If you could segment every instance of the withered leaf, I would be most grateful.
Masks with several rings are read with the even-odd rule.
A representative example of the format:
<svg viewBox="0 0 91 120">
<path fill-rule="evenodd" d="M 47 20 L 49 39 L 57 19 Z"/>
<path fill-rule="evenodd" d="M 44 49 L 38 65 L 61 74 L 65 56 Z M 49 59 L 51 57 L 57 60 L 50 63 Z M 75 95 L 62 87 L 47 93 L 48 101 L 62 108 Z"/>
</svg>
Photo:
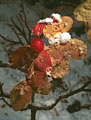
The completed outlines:
<svg viewBox="0 0 91 120">
<path fill-rule="evenodd" d="M 69 69 L 69 62 L 68 58 L 64 57 L 63 57 L 60 62 L 60 63 L 55 65 L 54 67 L 53 65 L 53 70 L 51 76 L 52 74 L 53 79 L 54 77 L 55 79 L 64 77 L 67 73 Z"/>
<path fill-rule="evenodd" d="M 69 61 L 67 57 L 66 55 L 65 57 L 65 48 L 66 44 L 59 45 L 57 44 L 52 44 L 54 45 L 50 45 L 48 50 L 47 50 L 52 62 L 53 67 L 52 72 L 51 74 L 53 78 L 61 78 L 68 72 L 69 66 Z"/>
<path fill-rule="evenodd" d="M 55 36 L 55 34 L 59 33 L 57 32 L 61 32 L 61 31 L 64 27 L 64 23 L 62 22 L 57 22 L 59 23 L 54 23 L 46 25 L 45 26 L 43 30 L 43 34 L 45 37 L 46 38 L 49 40 Z"/>
<path fill-rule="evenodd" d="M 51 75 L 52 73 L 52 77 L 57 78 L 61 78 L 68 72 L 69 66 L 69 58 L 78 59 L 83 59 L 86 55 L 87 51 L 87 47 L 83 41 L 76 39 L 70 39 L 69 42 L 68 42 L 65 44 L 60 44 L 62 43 L 58 44 L 56 43 L 49 46 L 48 45 L 47 51 L 51 59 L 53 68 Z"/>
<path fill-rule="evenodd" d="M 68 43 L 66 44 L 65 51 L 66 55 L 69 56 L 74 59 L 82 59 L 86 56 L 87 52 L 87 47 L 85 43 L 83 41 L 73 38 L 74 39 L 70 39 Z"/>
<path fill-rule="evenodd" d="M 51 72 L 52 66 L 51 60 L 49 55 L 48 54 L 46 50 L 42 50 L 44 51 L 41 51 L 37 58 L 36 58 L 34 62 L 38 69 L 39 69 L 44 72 Z"/>
<path fill-rule="evenodd" d="M 80 21 L 85 22 L 91 21 L 91 0 L 87 0 L 85 1 L 79 5 L 78 4 L 77 9 L 76 7 L 74 11 L 74 15 L 76 19 L 76 20 Z"/>
<path fill-rule="evenodd" d="M 49 80 L 47 80 L 44 82 L 44 86 L 40 87 L 38 87 L 37 92 L 38 93 L 44 95 L 48 95 L 51 89 L 51 82 L 50 84 Z"/>
<path fill-rule="evenodd" d="M 62 16 L 61 18 L 64 24 L 64 28 L 60 31 L 65 32 L 66 32 L 70 30 L 72 27 L 73 21 L 71 17 L 67 16 Z"/>
<path fill-rule="evenodd" d="M 9 63 L 11 67 L 16 68 L 24 67 L 24 69 L 28 68 L 31 64 L 34 58 L 33 53 L 33 52 L 30 45 L 26 45 L 24 46 L 23 46 L 17 49 L 9 58 Z"/>
<path fill-rule="evenodd" d="M 22 109 L 28 105 L 29 104 L 32 97 L 32 89 L 28 84 L 26 80 L 24 81 L 23 81 L 16 85 L 12 90 L 10 94 L 10 101 L 12 108 L 16 111 L 18 111 Z"/>
<path fill-rule="evenodd" d="M 44 82 L 46 81 L 47 77 L 46 73 L 41 71 L 34 71 L 34 75 L 32 76 L 31 80 L 28 81 L 33 88 L 36 88 L 44 86 Z"/>
</svg>

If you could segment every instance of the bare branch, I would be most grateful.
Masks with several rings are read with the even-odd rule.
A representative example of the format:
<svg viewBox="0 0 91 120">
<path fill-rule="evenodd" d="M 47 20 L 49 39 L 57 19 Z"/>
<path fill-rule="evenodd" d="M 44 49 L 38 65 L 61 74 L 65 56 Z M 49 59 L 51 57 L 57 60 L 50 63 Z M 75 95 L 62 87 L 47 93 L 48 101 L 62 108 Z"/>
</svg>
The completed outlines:
<svg viewBox="0 0 91 120">
<path fill-rule="evenodd" d="M 15 69 L 16 71 L 16 68 L 11 67 L 10 64 L 6 63 L 3 63 L 1 60 L 0 62 L 0 67 L 10 68 L 11 69 Z M 24 69 L 20 68 L 17 69 L 21 71 L 21 72 L 25 72 Z"/>
<path fill-rule="evenodd" d="M 88 91 L 85 91 L 85 89 L 91 82 L 91 80 L 90 80 L 86 83 L 84 84 L 86 85 L 84 85 L 78 89 L 73 91 L 71 91 L 68 93 L 64 95 L 60 95 L 56 100 L 55 103 L 52 104 L 52 105 L 44 107 L 41 107 L 35 106 L 31 104 L 29 104 L 27 108 L 23 109 L 25 110 L 28 109 L 32 109 L 33 108 L 37 110 L 50 110 L 55 106 L 56 106 L 57 103 L 61 100 L 69 97 L 80 92 L 84 92 L 82 91 L 86 92 Z"/>
<path fill-rule="evenodd" d="M 31 31 L 28 25 L 27 20 L 27 19 L 24 8 L 24 1 L 22 0 L 21 1 L 22 12 L 24 17 L 24 22 L 27 29 L 29 33 L 29 43 L 30 41 L 30 35 Z"/>
<path fill-rule="evenodd" d="M 18 34 L 15 28 L 12 24 L 8 24 L 8 25 L 12 30 L 15 34 L 18 39 L 20 44 L 23 45 L 24 45 L 24 44 Z"/>
<path fill-rule="evenodd" d="M 0 37 L 7 42 L 10 42 L 14 44 L 20 44 L 20 42 L 14 41 L 7 38 L 0 34 Z"/>
</svg>

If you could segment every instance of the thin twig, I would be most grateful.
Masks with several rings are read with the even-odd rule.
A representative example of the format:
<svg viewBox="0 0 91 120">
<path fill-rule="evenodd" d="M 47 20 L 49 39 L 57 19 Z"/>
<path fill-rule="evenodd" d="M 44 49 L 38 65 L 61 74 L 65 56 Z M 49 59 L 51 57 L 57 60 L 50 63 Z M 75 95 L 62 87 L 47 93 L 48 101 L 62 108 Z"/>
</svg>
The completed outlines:
<svg viewBox="0 0 91 120">
<path fill-rule="evenodd" d="M 1 101 L 2 99 L 4 102 L 5 104 L 6 102 L 6 105 L 12 108 L 12 106 L 2 97 Z"/>
<path fill-rule="evenodd" d="M 20 42 L 14 41 L 7 38 L 0 34 L 0 37 L 4 40 L 8 42 L 10 42 L 16 44 L 20 44 Z"/>
<path fill-rule="evenodd" d="M 63 6 L 67 6 L 75 8 L 77 6 L 71 3 L 63 2 L 61 1 L 59 6 L 54 10 L 54 13 L 58 12 Z"/>
<path fill-rule="evenodd" d="M 0 61 L 0 67 L 8 68 L 13 69 L 17 70 L 16 69 L 16 68 L 11 67 L 11 65 L 7 63 L 2 63 L 4 62 Z M 25 72 L 24 69 L 20 68 L 17 69 L 21 71 L 21 72 Z"/>
<path fill-rule="evenodd" d="M 8 24 L 8 25 L 12 30 L 15 34 L 19 41 L 21 45 L 25 45 L 24 44 L 16 31 L 13 25 L 12 24 Z"/>
<path fill-rule="evenodd" d="M 29 43 L 27 38 L 26 34 L 22 21 L 22 20 L 20 13 L 17 17 L 17 19 L 20 24 L 22 28 L 22 33 L 21 31 L 22 35 L 27 43 L 28 44 Z"/>
<path fill-rule="evenodd" d="M 86 83 L 84 84 L 86 85 L 84 85 L 78 89 L 77 90 L 71 91 L 68 93 L 64 95 L 60 95 L 56 100 L 55 103 L 52 104 L 52 105 L 44 107 L 35 106 L 31 104 L 29 104 L 27 108 L 23 109 L 25 110 L 28 109 L 33 108 L 37 110 L 50 110 L 54 107 L 55 107 L 57 103 L 61 100 L 69 97 L 80 92 L 84 92 L 82 91 L 86 92 L 88 91 L 84 91 L 85 87 L 87 87 L 91 82 L 91 80 L 90 80 Z"/>
<path fill-rule="evenodd" d="M 22 6 L 21 4 L 22 8 L 22 12 L 24 17 L 24 22 L 27 29 L 29 33 L 29 43 L 30 41 L 30 35 L 31 31 L 28 25 L 26 16 L 24 8 L 24 2 L 25 1 L 21 0 Z"/>
</svg>

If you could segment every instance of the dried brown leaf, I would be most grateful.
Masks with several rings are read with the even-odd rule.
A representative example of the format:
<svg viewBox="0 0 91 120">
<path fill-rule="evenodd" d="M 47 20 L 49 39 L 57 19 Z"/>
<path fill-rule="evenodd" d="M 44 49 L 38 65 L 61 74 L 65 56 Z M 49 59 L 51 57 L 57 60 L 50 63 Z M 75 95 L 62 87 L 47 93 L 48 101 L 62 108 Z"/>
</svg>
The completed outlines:
<svg viewBox="0 0 91 120">
<path fill-rule="evenodd" d="M 76 20 L 80 21 L 85 22 L 91 21 L 91 0 L 86 0 L 86 1 L 82 3 L 78 6 L 77 5 L 77 9 L 76 7 L 74 11 L 74 15 L 76 19 Z"/>
<path fill-rule="evenodd" d="M 52 73 L 52 77 L 57 78 L 61 78 L 68 72 L 69 66 L 69 58 L 78 59 L 83 59 L 86 55 L 87 51 L 87 47 L 83 41 L 76 39 L 70 39 L 69 42 L 68 42 L 65 44 L 59 44 L 59 45 L 56 43 L 49 46 L 47 47 L 49 48 L 46 48 L 49 55 L 51 59 L 53 68 Z"/>
<path fill-rule="evenodd" d="M 34 62 L 38 69 L 39 69 L 44 72 L 51 72 L 52 66 L 51 60 L 49 54 L 48 56 L 48 52 L 46 50 L 42 50 L 38 56 L 35 60 Z"/>
<path fill-rule="evenodd" d="M 54 67 L 53 65 L 53 69 L 52 74 L 51 74 L 54 79 L 55 77 L 55 79 L 64 77 L 67 73 L 69 69 L 69 60 L 65 57 L 63 57 L 60 62 L 60 63 L 55 65 Z"/>
<path fill-rule="evenodd" d="M 45 37 L 46 38 L 49 40 L 55 36 L 55 34 L 59 33 L 57 32 L 61 32 L 61 31 L 64 27 L 64 26 L 63 22 L 57 22 L 59 23 L 54 23 L 46 25 L 45 26 L 43 30 L 43 34 Z"/>
<path fill-rule="evenodd" d="M 65 52 L 67 56 L 69 56 L 74 59 L 84 59 L 85 55 L 86 57 L 87 51 L 87 47 L 85 43 L 83 41 L 73 38 L 74 39 L 70 39 L 68 43 L 66 45 Z"/>
<path fill-rule="evenodd" d="M 28 105 L 32 97 L 32 88 L 28 85 L 26 80 L 24 81 L 23 81 L 16 85 L 12 90 L 10 94 L 10 101 L 12 108 L 16 111 L 18 111 L 22 109 Z"/>
<path fill-rule="evenodd" d="M 31 64 L 34 58 L 33 53 L 33 52 L 30 45 L 26 45 L 24 46 L 23 46 L 17 49 L 9 58 L 9 63 L 11 67 L 16 68 L 24 67 L 24 69 L 28 68 Z"/>
<path fill-rule="evenodd" d="M 35 91 L 35 92 L 46 95 L 47 94 L 50 92 L 51 87 L 50 80 L 49 81 L 48 77 L 45 72 L 37 71 L 35 71 L 33 76 L 32 76 L 31 80 L 28 81 L 28 83 Z"/>
<path fill-rule="evenodd" d="M 66 32 L 70 30 L 72 27 L 73 21 L 71 17 L 67 16 L 62 16 L 61 18 L 64 24 L 64 28 L 60 31 L 65 32 Z"/>
<path fill-rule="evenodd" d="M 49 80 L 47 80 L 44 82 L 44 86 L 40 87 L 37 89 L 37 93 L 44 95 L 48 95 L 51 89 L 51 82 L 50 84 Z"/>
</svg>

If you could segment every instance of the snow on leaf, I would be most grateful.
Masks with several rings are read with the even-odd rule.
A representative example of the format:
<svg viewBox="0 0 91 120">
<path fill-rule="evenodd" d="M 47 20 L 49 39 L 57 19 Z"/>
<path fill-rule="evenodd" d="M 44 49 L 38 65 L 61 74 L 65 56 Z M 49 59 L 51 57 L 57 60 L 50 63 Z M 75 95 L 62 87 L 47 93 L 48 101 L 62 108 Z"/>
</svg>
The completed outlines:
<svg viewBox="0 0 91 120">
<path fill-rule="evenodd" d="M 65 32 L 66 32 L 70 30 L 72 27 L 73 21 L 71 17 L 67 16 L 62 16 L 61 18 L 64 24 L 64 28 L 60 31 Z"/>
<path fill-rule="evenodd" d="M 28 85 L 26 80 L 24 81 L 23 81 L 16 85 L 15 86 L 12 90 L 10 94 L 10 101 L 12 108 L 16 111 L 18 111 L 22 109 L 28 105 L 32 97 L 32 88 Z"/>
<path fill-rule="evenodd" d="M 52 66 L 51 60 L 49 55 L 48 54 L 46 50 L 42 50 L 38 56 L 35 60 L 34 62 L 38 69 L 39 69 L 44 72 L 51 72 Z"/>
<path fill-rule="evenodd" d="M 76 7 L 74 11 L 74 15 L 76 19 L 76 20 L 80 21 L 85 22 L 91 21 L 91 0 L 87 0 L 85 1 Z"/>
<path fill-rule="evenodd" d="M 24 67 L 25 69 L 30 66 L 34 58 L 32 50 L 30 46 L 31 45 L 24 45 L 26 46 L 19 47 L 9 58 L 9 63 L 11 67 L 16 68 Z"/>
</svg>

